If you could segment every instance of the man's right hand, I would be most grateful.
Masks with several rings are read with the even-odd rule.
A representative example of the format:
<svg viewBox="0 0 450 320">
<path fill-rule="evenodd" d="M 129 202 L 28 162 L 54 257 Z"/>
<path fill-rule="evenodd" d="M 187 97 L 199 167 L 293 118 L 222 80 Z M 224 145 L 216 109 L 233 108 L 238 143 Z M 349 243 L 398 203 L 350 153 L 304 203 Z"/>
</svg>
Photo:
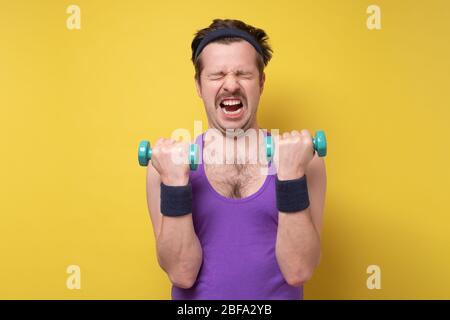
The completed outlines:
<svg viewBox="0 0 450 320">
<path fill-rule="evenodd" d="M 178 142 L 172 139 L 161 138 L 156 143 L 152 150 L 152 155 L 151 162 L 153 166 L 157 171 L 161 178 L 161 182 L 169 186 L 184 186 L 188 184 L 189 178 L 190 167 L 187 160 L 188 156 L 189 144 L 185 142 Z"/>
</svg>

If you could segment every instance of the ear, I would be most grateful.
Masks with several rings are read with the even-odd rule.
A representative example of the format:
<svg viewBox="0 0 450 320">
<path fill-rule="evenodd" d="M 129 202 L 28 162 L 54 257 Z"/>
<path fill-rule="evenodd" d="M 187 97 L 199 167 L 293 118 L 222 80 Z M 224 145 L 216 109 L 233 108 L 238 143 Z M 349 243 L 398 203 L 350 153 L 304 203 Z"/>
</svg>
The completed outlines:
<svg viewBox="0 0 450 320">
<path fill-rule="evenodd" d="M 265 74 L 263 71 L 262 76 L 260 80 L 260 94 L 262 94 L 264 88 L 265 78 Z"/>
<path fill-rule="evenodd" d="M 199 81 L 195 76 L 194 74 L 194 78 L 196 87 L 197 93 L 200 98 L 202 98 L 201 91 L 201 85 Z"/>
</svg>

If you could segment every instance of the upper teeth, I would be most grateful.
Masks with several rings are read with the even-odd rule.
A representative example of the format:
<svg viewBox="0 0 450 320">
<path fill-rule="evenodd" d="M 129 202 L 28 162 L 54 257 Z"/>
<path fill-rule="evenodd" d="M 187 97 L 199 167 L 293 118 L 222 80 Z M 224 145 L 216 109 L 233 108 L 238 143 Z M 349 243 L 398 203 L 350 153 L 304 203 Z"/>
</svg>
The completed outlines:
<svg viewBox="0 0 450 320">
<path fill-rule="evenodd" d="M 225 100 L 221 103 L 224 103 L 222 104 L 228 106 L 237 105 L 241 103 L 241 101 L 239 100 Z"/>
</svg>

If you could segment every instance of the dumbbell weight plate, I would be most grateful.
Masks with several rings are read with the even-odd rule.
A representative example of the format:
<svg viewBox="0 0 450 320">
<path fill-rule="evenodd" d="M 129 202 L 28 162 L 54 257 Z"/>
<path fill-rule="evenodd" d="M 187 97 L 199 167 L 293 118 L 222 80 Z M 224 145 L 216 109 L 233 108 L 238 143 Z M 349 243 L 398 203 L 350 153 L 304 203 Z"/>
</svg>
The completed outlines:
<svg viewBox="0 0 450 320">
<path fill-rule="evenodd" d="M 192 170 L 196 170 L 198 166 L 199 153 L 199 149 L 197 144 L 191 144 L 190 146 L 189 153 L 189 157 L 190 169 Z"/>
<path fill-rule="evenodd" d="M 140 142 L 138 150 L 138 160 L 140 165 L 143 166 L 147 166 L 149 161 L 150 160 L 152 155 L 152 151 L 151 146 L 149 141 L 145 140 L 144 140 Z"/>
<path fill-rule="evenodd" d="M 327 146 L 325 132 L 321 130 L 317 131 L 315 136 L 313 140 L 315 150 L 316 150 L 320 158 L 326 156 L 327 152 Z"/>
</svg>

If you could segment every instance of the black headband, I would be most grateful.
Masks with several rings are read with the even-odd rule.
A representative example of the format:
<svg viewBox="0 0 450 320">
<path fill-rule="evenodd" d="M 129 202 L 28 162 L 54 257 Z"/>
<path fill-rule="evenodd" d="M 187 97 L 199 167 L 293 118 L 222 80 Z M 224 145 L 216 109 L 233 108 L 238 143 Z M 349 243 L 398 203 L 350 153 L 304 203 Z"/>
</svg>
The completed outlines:
<svg viewBox="0 0 450 320">
<path fill-rule="evenodd" d="M 221 28 L 223 29 L 218 29 L 211 32 L 206 35 L 200 42 L 195 52 L 194 59 L 195 61 L 199 55 L 204 48 L 211 42 L 220 38 L 236 37 L 241 38 L 245 40 L 251 44 L 262 57 L 263 55 L 263 51 L 259 43 L 248 33 L 242 30 L 234 28 Z"/>
</svg>

